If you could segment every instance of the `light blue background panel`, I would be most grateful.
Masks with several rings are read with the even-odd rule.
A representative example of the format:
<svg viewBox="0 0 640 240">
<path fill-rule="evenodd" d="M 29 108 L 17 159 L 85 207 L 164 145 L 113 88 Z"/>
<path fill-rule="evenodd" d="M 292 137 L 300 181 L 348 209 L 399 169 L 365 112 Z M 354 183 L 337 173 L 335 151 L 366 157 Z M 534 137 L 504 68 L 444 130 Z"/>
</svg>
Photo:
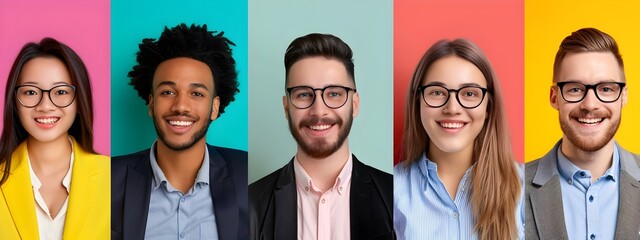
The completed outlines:
<svg viewBox="0 0 640 240">
<path fill-rule="evenodd" d="M 111 0 L 111 100 L 112 146 L 111 151 L 114 156 L 136 152 L 150 147 L 153 142 L 157 137 L 152 120 L 148 113 L 148 107 L 142 99 L 137 96 L 137 92 L 128 84 L 130 80 L 126 75 L 136 63 L 135 58 L 139 43 L 145 38 L 151 38 L 158 39 L 165 26 L 173 27 L 181 23 L 192 24 L 207 24 L 209 31 L 224 31 L 224 35 L 237 45 L 232 48 L 237 69 L 240 92 L 235 96 L 236 100 L 229 105 L 218 119 L 211 123 L 207 136 L 207 142 L 211 144 L 243 150 L 247 150 L 247 91 L 248 87 L 247 74 L 247 51 L 248 47 L 247 38 L 247 1 L 203 1 L 129 0 Z"/>
<path fill-rule="evenodd" d="M 393 27 L 393 1 L 377 1 L 373 3 L 365 0 L 351 1 L 328 0 L 322 1 L 273 1 L 249 0 L 249 77 L 251 81 L 249 88 L 249 150 L 249 183 L 253 182 L 282 167 L 294 156 L 297 146 L 289 131 L 282 101 L 285 91 L 284 53 L 291 41 L 298 37 L 315 32 L 332 34 L 339 37 L 351 47 L 354 53 L 355 75 L 357 89 L 360 96 L 360 113 L 354 120 L 348 140 L 352 151 L 362 162 L 392 174 L 393 157 L 392 153 L 393 109 Z"/>
</svg>

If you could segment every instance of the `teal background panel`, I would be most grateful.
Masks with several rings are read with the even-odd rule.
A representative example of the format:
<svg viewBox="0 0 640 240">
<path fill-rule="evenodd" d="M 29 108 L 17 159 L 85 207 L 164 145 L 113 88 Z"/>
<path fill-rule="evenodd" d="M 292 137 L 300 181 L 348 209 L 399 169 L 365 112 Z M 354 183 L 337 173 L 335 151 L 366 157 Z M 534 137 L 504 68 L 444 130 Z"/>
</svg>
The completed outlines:
<svg viewBox="0 0 640 240">
<path fill-rule="evenodd" d="M 224 31 L 224 35 L 237 45 L 232 48 L 237 70 L 240 92 L 235 96 L 236 100 L 230 103 L 223 114 L 216 120 L 211 123 L 207 136 L 207 142 L 214 145 L 247 150 L 248 125 L 247 114 L 247 58 L 248 40 L 247 27 L 247 1 L 193 1 L 141 0 L 111 0 L 111 7 L 111 114 L 112 129 L 111 134 L 111 152 L 114 156 L 136 152 L 150 147 L 157 138 L 152 119 L 148 114 L 148 107 L 142 99 L 137 96 L 137 92 L 128 84 L 130 80 L 126 75 L 136 63 L 135 55 L 143 38 L 151 38 L 158 39 L 165 26 L 170 28 L 182 23 L 189 25 L 193 23 L 201 25 L 205 23 L 210 31 Z"/>
<path fill-rule="evenodd" d="M 249 77 L 251 81 L 249 88 L 249 183 L 253 182 L 282 167 L 291 160 L 297 149 L 296 143 L 289 131 L 282 103 L 282 97 L 285 93 L 284 53 L 291 41 L 300 36 L 315 32 L 332 34 L 340 38 L 350 46 L 354 54 L 355 76 L 357 89 L 360 96 L 360 113 L 354 120 L 348 141 L 352 152 L 364 163 L 392 174 L 393 158 L 393 112 L 393 2 L 389 0 L 372 2 L 364 0 L 350 1 L 331 0 L 317 1 L 249 0 Z"/>
</svg>

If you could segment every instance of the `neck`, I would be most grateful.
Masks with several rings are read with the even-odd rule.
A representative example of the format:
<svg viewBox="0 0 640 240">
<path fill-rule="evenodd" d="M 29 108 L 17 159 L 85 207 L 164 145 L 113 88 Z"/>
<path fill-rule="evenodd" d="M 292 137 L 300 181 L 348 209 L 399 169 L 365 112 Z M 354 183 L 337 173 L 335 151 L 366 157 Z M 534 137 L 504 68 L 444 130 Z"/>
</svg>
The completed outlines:
<svg viewBox="0 0 640 240">
<path fill-rule="evenodd" d="M 67 134 L 65 134 L 51 141 L 44 142 L 36 139 L 30 136 L 27 140 L 27 148 L 28 154 L 32 167 L 36 173 L 44 172 L 65 171 L 69 170 L 71 154 L 72 149 Z"/>
<path fill-rule="evenodd" d="M 324 158 L 315 158 L 308 155 L 299 147 L 296 156 L 297 160 L 313 181 L 323 192 L 329 189 L 334 184 L 336 179 L 346 163 L 350 155 L 348 140 L 345 140 L 342 146 L 334 153 Z"/>
<path fill-rule="evenodd" d="M 203 138 L 187 149 L 178 151 L 170 148 L 162 141 L 158 139 L 156 146 L 156 160 L 171 185 L 185 193 L 193 186 L 198 172 L 203 162 L 206 145 L 205 139 Z"/>
<path fill-rule="evenodd" d="M 462 150 L 457 152 L 445 152 L 441 150 L 434 144 L 430 142 L 427 156 L 429 159 L 437 164 L 437 169 L 439 176 L 454 175 L 462 177 L 468 168 L 472 165 L 473 145 L 468 146 Z"/>
<path fill-rule="evenodd" d="M 614 148 L 615 147 L 613 138 L 603 147 L 601 149 L 591 152 L 582 150 L 575 146 L 565 137 L 562 138 L 561 149 L 562 153 L 575 165 L 581 169 L 591 172 L 591 182 L 599 178 L 611 167 Z"/>
</svg>

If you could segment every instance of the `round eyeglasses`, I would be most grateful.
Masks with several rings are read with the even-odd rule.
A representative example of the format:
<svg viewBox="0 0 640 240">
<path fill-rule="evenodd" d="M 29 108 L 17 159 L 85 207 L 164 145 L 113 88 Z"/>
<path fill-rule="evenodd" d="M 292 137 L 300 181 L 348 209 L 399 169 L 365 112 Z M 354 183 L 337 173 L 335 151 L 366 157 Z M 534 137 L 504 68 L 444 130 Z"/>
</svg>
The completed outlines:
<svg viewBox="0 0 640 240">
<path fill-rule="evenodd" d="M 342 107 L 346 103 L 348 99 L 348 95 L 349 91 L 356 92 L 356 89 L 348 87 L 331 85 L 323 88 L 314 88 L 307 86 L 298 86 L 294 87 L 286 88 L 287 93 L 290 101 L 293 106 L 299 109 L 304 109 L 308 108 L 312 106 L 316 98 L 315 92 L 320 90 L 321 96 L 323 101 L 326 106 L 332 109 L 336 109 Z"/>
<path fill-rule="evenodd" d="M 471 109 L 478 107 L 482 102 L 486 93 L 487 93 L 487 88 L 480 87 L 474 86 L 468 86 L 462 87 L 458 89 L 449 89 L 439 85 L 426 85 L 418 88 L 418 90 L 421 94 L 424 101 L 427 105 L 433 108 L 438 108 L 444 106 L 448 101 L 451 95 L 451 92 L 456 92 L 456 99 L 462 108 Z"/>
<path fill-rule="evenodd" d="M 609 103 L 617 101 L 621 95 L 622 91 L 627 84 L 623 82 L 600 82 L 600 83 L 591 85 L 578 82 L 558 82 L 553 85 L 559 87 L 561 94 L 564 100 L 569 103 L 576 103 L 582 101 L 585 97 L 589 89 L 592 89 L 599 100 L 604 103 Z"/>
<path fill-rule="evenodd" d="M 48 90 L 44 90 L 36 86 L 30 85 L 22 85 L 16 87 L 15 92 L 16 96 L 18 100 L 23 106 L 28 108 L 32 108 L 38 105 L 42 100 L 44 93 L 48 93 L 49 98 L 52 103 L 57 107 L 62 108 L 69 106 L 73 102 L 75 98 L 75 86 L 66 85 L 62 85 L 56 86 Z"/>
</svg>

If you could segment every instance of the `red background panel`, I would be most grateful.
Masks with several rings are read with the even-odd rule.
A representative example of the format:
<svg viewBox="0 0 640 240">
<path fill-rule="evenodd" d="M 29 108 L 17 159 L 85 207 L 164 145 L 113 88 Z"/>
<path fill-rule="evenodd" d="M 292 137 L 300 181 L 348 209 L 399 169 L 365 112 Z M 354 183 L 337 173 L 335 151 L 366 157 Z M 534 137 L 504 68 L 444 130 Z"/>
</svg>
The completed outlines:
<svg viewBox="0 0 640 240">
<path fill-rule="evenodd" d="M 447 1 L 395 0 L 394 5 L 394 164 L 402 159 L 400 148 L 404 119 L 405 103 L 409 82 L 420 58 L 429 47 L 440 39 L 468 38 L 474 42 L 484 51 L 491 63 L 501 83 L 504 98 L 506 102 L 506 111 L 514 152 L 517 159 L 522 162 L 524 156 L 523 152 L 524 78 L 524 2 L 507 0 L 493 1 L 483 1 L 463 0 Z"/>
</svg>

